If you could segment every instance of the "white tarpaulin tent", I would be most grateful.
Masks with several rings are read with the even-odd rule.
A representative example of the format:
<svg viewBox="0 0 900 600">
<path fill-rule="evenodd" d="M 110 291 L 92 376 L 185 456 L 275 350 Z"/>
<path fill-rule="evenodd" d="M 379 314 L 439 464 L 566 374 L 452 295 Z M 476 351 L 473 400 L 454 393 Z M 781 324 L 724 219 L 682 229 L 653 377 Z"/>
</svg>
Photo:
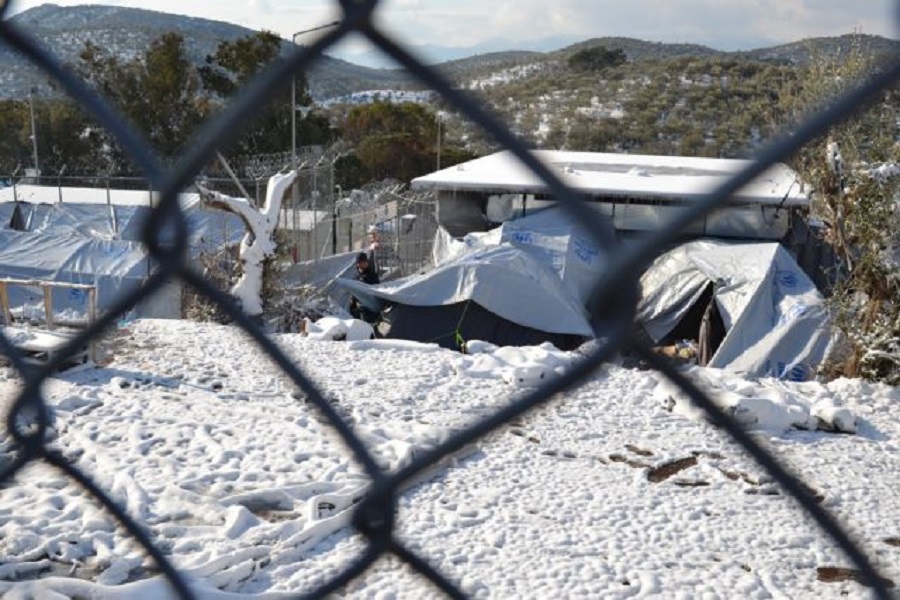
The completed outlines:
<svg viewBox="0 0 900 600">
<path fill-rule="evenodd" d="M 118 297 L 143 283 L 152 271 L 153 265 L 140 241 L 144 222 L 151 213 L 151 194 L 146 191 L 109 190 L 86 188 L 58 188 L 26 185 L 0 190 L 0 277 L 17 279 L 92 284 L 98 287 L 98 309 L 107 310 Z M 188 247 L 195 260 L 202 253 L 237 245 L 246 233 L 246 227 L 237 215 L 205 207 L 197 193 L 179 194 L 189 234 Z M 181 313 L 180 283 L 172 281 L 164 289 L 137 307 L 137 314 L 149 317 L 178 317 Z M 10 302 L 13 308 L 27 312 L 33 307 L 42 305 L 42 289 L 15 285 L 10 290 Z M 52 291 L 54 311 L 84 313 L 87 300 L 78 290 Z M 164 241 L 176 233 L 172 226 L 159 232 Z M 60 203 L 60 195 L 74 201 Z"/>
<path fill-rule="evenodd" d="M 833 338 L 824 299 L 812 282 L 783 247 L 776 243 L 729 243 L 712 240 L 698 240 L 681 245 L 661 256 L 649 267 L 641 278 L 642 296 L 638 309 L 638 318 L 649 335 L 657 342 L 665 339 L 683 321 L 710 288 L 726 333 L 708 365 L 753 375 L 796 380 L 809 380 L 828 355 Z"/>
<path fill-rule="evenodd" d="M 142 224 L 152 211 L 148 206 L 122 205 L 109 205 L 94 203 L 5 202 L 0 197 L 0 229 L 8 228 L 35 233 L 56 235 L 71 232 L 94 239 L 140 241 Z M 194 254 L 205 249 L 218 249 L 225 246 L 238 244 L 245 233 L 245 226 L 237 215 L 203 207 L 197 194 L 182 194 L 179 199 L 184 211 L 190 237 L 189 246 Z"/>
</svg>

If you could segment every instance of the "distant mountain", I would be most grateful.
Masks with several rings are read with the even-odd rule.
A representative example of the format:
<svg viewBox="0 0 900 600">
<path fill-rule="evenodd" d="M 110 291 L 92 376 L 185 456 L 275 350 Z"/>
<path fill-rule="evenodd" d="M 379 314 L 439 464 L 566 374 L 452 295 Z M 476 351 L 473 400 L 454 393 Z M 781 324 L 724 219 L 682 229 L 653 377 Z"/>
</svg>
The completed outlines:
<svg viewBox="0 0 900 600">
<path fill-rule="evenodd" d="M 501 38 L 494 38 L 476 45 L 463 47 L 434 44 L 412 45 L 407 47 L 427 64 L 440 64 L 490 54 L 513 52 L 521 52 L 544 53 L 551 52 L 576 42 L 579 38 L 572 36 L 557 36 L 518 42 L 514 42 Z M 345 52 L 337 55 L 345 60 L 357 64 L 375 68 L 397 68 L 398 64 L 378 50 L 374 49 L 355 53 Z"/>
<path fill-rule="evenodd" d="M 527 68 L 532 64 L 557 62 L 584 48 L 603 45 L 610 49 L 622 48 L 630 61 L 683 57 L 728 57 L 740 60 L 758 60 L 800 65 L 808 63 L 812 56 L 843 58 L 853 43 L 862 44 L 864 49 L 877 53 L 900 52 L 900 42 L 872 35 L 848 35 L 839 37 L 810 39 L 772 47 L 740 52 L 725 52 L 701 45 L 652 42 L 624 37 L 602 37 L 572 44 L 572 38 L 543 38 L 522 44 L 496 39 L 468 48 L 435 45 L 411 47 L 428 62 L 434 62 L 448 76 L 460 82 L 495 72 Z M 67 62 L 75 63 L 87 39 L 125 60 L 141 56 L 152 42 L 167 32 L 177 32 L 185 38 L 189 56 L 198 64 L 215 51 L 219 43 L 253 35 L 253 30 L 229 23 L 132 8 L 92 5 L 65 7 L 46 4 L 13 16 L 10 22 L 35 36 L 45 46 Z M 352 63 L 326 55 L 318 60 L 307 72 L 311 94 L 319 101 L 379 90 L 421 90 L 421 84 L 400 68 L 374 68 Z M 5 46 L 0 46 L 0 98 L 25 98 L 32 87 L 38 87 L 38 95 L 51 93 L 46 76 Z M 285 52 L 291 43 L 284 40 Z"/>
<path fill-rule="evenodd" d="M 680 57 L 708 57 L 728 54 L 723 51 L 713 49 L 699 44 L 651 42 L 627 37 L 604 37 L 592 39 L 574 44 L 561 49 L 553 54 L 557 57 L 566 57 L 581 50 L 599 46 L 603 46 L 609 49 L 620 49 L 624 51 L 628 59 L 632 61 L 651 59 L 662 59 Z"/>
<path fill-rule="evenodd" d="M 812 57 L 818 56 L 839 61 L 846 59 L 852 47 L 857 44 L 862 51 L 874 55 L 885 55 L 900 52 L 900 41 L 873 35 L 848 34 L 836 37 L 809 38 L 786 44 L 744 51 L 722 51 L 698 44 L 649 42 L 632 38 L 618 37 L 595 38 L 571 45 L 549 55 L 557 57 L 566 57 L 580 50 L 593 47 L 604 46 L 609 49 L 622 49 L 630 61 L 684 57 L 704 58 L 717 56 L 738 59 L 771 62 L 801 66 L 808 64 Z"/>
<path fill-rule="evenodd" d="M 887 55 L 900 53 L 900 41 L 873 35 L 853 34 L 848 34 L 838 37 L 832 37 L 810 38 L 791 43 L 741 52 L 734 52 L 729 54 L 738 58 L 745 58 L 756 60 L 782 62 L 786 64 L 807 65 L 813 57 L 819 57 L 835 60 L 839 62 L 846 59 L 854 45 L 858 45 L 861 50 L 872 55 Z"/>
<path fill-rule="evenodd" d="M 254 34 L 254 30 L 223 22 L 131 8 L 98 5 L 67 7 L 46 4 L 23 12 L 12 17 L 11 22 L 34 36 L 46 47 L 66 62 L 75 63 L 87 39 L 126 60 L 141 56 L 152 42 L 166 32 L 177 32 L 185 38 L 188 54 L 195 63 L 201 64 L 207 55 L 212 54 L 222 41 L 230 41 Z M 314 98 L 321 99 L 365 90 L 386 88 L 403 89 L 420 87 L 403 71 L 371 69 L 326 56 L 316 62 L 307 72 L 311 92 Z M 20 56 L 4 46 L 0 46 L 0 97 L 21 98 L 27 95 L 30 88 L 37 85 L 40 93 L 49 93 L 46 77 Z M 290 43 L 285 40 L 285 50 Z"/>
</svg>

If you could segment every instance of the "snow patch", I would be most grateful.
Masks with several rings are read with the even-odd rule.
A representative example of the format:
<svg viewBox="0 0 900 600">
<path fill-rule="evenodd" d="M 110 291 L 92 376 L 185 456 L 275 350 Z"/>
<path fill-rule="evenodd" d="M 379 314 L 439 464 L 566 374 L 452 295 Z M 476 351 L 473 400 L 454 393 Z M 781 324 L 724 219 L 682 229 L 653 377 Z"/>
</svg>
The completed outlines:
<svg viewBox="0 0 900 600">
<path fill-rule="evenodd" d="M 539 385 L 549 379 L 563 375 L 568 367 L 577 358 L 576 354 L 559 350 L 549 342 L 533 347 L 497 347 L 486 342 L 475 340 L 467 343 L 466 347 L 468 354 L 463 356 L 455 367 L 458 374 L 465 377 L 494 379 L 498 378 L 510 385 L 518 387 L 526 387 Z"/>
<path fill-rule="evenodd" d="M 371 325 L 363 321 L 355 319 L 343 319 L 335 317 L 324 317 L 314 322 L 305 318 L 305 328 L 306 336 L 313 340 L 326 341 L 353 341 L 368 340 L 374 337 L 374 331 Z"/>
<path fill-rule="evenodd" d="M 850 433 L 856 433 L 856 417 L 850 409 L 837 404 L 826 386 L 812 382 L 790 388 L 783 381 L 775 379 L 763 379 L 755 382 L 746 380 L 722 370 L 694 367 L 685 371 L 685 375 L 712 399 L 715 404 L 748 430 L 760 430 L 778 435 L 794 429 L 805 430 L 823 430 Z M 672 412 L 694 419 L 706 419 L 706 412 L 694 404 L 683 390 L 667 379 L 661 379 L 652 396 Z"/>
</svg>

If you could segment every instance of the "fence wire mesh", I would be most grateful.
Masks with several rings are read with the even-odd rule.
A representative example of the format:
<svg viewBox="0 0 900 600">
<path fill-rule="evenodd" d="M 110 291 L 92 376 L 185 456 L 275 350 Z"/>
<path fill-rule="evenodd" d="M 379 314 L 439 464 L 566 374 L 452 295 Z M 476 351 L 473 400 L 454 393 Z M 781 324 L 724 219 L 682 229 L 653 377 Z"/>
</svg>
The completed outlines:
<svg viewBox="0 0 900 600">
<path fill-rule="evenodd" d="M 137 303 L 156 292 L 172 279 L 179 279 L 219 305 L 240 326 L 328 420 L 373 481 L 370 494 L 357 505 L 352 524 L 369 540 L 366 552 L 318 590 L 298 590 L 305 597 L 321 597 L 341 589 L 364 572 L 376 561 L 390 553 L 424 576 L 450 597 L 465 597 L 460 588 L 394 535 L 398 494 L 406 484 L 442 459 L 490 433 L 501 425 L 547 402 L 556 394 L 573 388 L 619 350 L 629 348 L 684 390 L 713 420 L 724 429 L 797 501 L 856 565 L 876 597 L 889 598 L 889 592 L 870 559 L 846 532 L 845 527 L 815 501 L 803 482 L 746 433 L 680 372 L 630 336 L 638 296 L 638 268 L 663 250 L 683 227 L 724 203 L 735 192 L 775 163 L 786 159 L 831 126 L 851 116 L 879 93 L 900 81 L 900 59 L 889 62 L 883 70 L 801 124 L 790 135 L 771 142 L 757 154 L 756 161 L 651 236 L 640 247 L 615 248 L 615 241 L 604 234 L 595 233 L 596 240 L 614 258 L 596 287 L 590 308 L 596 333 L 603 339 L 575 369 L 521 397 L 492 416 L 456 434 L 443 444 L 392 475 L 381 470 L 366 446 L 309 377 L 265 334 L 255 321 L 240 311 L 229 298 L 190 267 L 186 259 L 187 224 L 176 197 L 292 74 L 309 68 L 324 51 L 353 33 L 361 34 L 492 136 L 546 183 L 549 192 L 578 220 L 591 225 L 594 232 L 607 232 L 581 196 L 568 188 L 526 148 L 509 130 L 476 101 L 457 89 L 437 71 L 428 67 L 375 25 L 374 13 L 380 2 L 377 0 L 339 0 L 344 18 L 333 28 L 307 47 L 297 48 L 286 59 L 276 62 L 245 89 L 224 112 L 203 126 L 199 140 L 172 168 L 166 168 L 148 145 L 106 102 L 92 91 L 35 39 L 5 20 L 0 24 L 0 38 L 8 46 L 25 56 L 53 79 L 115 137 L 138 165 L 161 200 L 143 226 L 143 241 L 159 267 L 141 288 L 119 299 L 112 308 L 64 347 L 63 351 L 40 367 L 31 367 L 9 339 L 0 333 L 0 349 L 25 383 L 6 417 L 7 431 L 15 446 L 15 459 L 0 472 L 0 485 L 8 486 L 25 466 L 40 461 L 53 466 L 87 490 L 143 548 L 182 599 L 195 597 L 187 579 L 154 543 L 146 529 L 88 475 L 47 444 L 49 412 L 40 386 L 66 359 L 110 328 Z M 25 431 L 17 426 L 19 418 L 25 411 L 38 415 L 36 425 Z M 161 239 L 156 233 L 173 228 L 179 233 L 174 242 Z M 0 4 L 0 18 L 7 12 L 11 3 Z"/>
</svg>

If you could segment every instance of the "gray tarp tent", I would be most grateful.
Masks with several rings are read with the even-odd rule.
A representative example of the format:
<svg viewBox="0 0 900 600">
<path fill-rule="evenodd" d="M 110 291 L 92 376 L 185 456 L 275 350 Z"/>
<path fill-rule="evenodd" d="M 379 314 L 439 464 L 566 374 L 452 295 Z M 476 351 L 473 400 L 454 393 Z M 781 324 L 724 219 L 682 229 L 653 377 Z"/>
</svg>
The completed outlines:
<svg viewBox="0 0 900 600">
<path fill-rule="evenodd" d="M 708 365 L 759 376 L 769 376 L 800 381 L 812 378 L 830 351 L 832 333 L 824 298 L 786 250 L 777 243 L 729 243 L 712 240 L 697 240 L 677 247 L 661 256 L 646 270 L 641 279 L 642 296 L 638 309 L 638 318 L 649 335 L 657 342 L 662 342 L 674 332 L 687 336 L 699 328 L 698 318 L 703 312 L 701 304 L 711 297 L 725 332 Z"/>
<path fill-rule="evenodd" d="M 351 292 L 372 310 L 392 307 L 385 315 L 390 325 L 387 336 L 439 343 L 447 347 L 456 347 L 461 340 L 479 339 L 502 345 L 533 345 L 548 341 L 563 349 L 575 348 L 594 335 L 585 308 L 588 297 L 605 264 L 605 258 L 588 233 L 560 209 L 555 207 L 537 211 L 524 217 L 507 222 L 488 232 L 471 233 L 459 241 L 440 229 L 434 247 L 435 268 L 427 273 L 371 287 L 352 281 L 339 281 L 338 286 Z"/>
<path fill-rule="evenodd" d="M 584 307 L 565 286 L 553 270 L 527 250 L 509 245 L 502 245 L 466 254 L 437 267 L 430 272 L 372 286 L 353 280 L 338 280 L 337 285 L 348 290 L 365 305 L 376 311 L 390 305 L 388 336 L 437 343 L 447 347 L 455 347 L 459 340 L 483 340 L 502 345 L 530 345 L 548 341 L 562 348 L 574 348 L 593 335 Z"/>
</svg>

